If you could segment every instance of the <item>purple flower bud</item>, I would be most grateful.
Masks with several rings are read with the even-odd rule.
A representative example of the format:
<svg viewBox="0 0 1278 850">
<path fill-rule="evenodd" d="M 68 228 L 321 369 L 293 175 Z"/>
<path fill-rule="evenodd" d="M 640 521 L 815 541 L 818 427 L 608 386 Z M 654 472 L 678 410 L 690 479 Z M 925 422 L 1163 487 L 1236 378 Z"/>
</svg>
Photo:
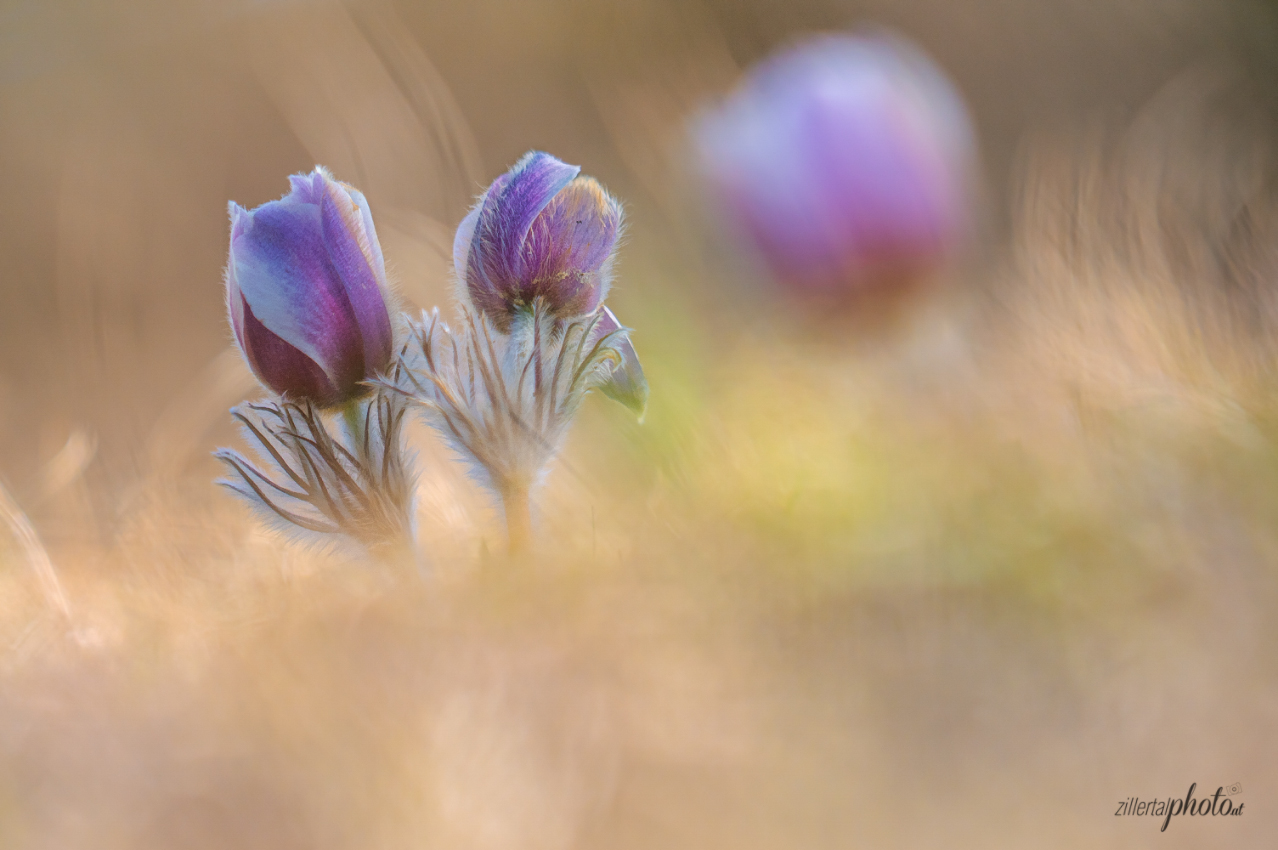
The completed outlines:
<svg viewBox="0 0 1278 850">
<path fill-rule="evenodd" d="M 816 294 L 851 293 L 884 280 L 934 269 L 956 244 L 965 230 L 973 135 L 962 101 L 940 71 L 906 42 L 887 36 L 821 36 L 767 60 L 748 74 L 744 83 L 720 108 L 701 117 L 694 127 L 693 138 L 702 171 L 740 230 L 753 242 L 776 277 L 800 291 Z"/>
<path fill-rule="evenodd" d="M 541 152 L 529 152 L 507 173 L 496 179 L 459 226 L 454 243 L 454 263 L 473 307 L 488 315 L 499 330 L 507 333 L 517 312 L 530 309 L 539 298 L 550 315 L 560 320 L 591 313 L 603 302 L 609 286 L 613 256 L 621 224 L 621 208 L 593 178 L 579 176 L 580 169 Z"/>
<path fill-rule="evenodd" d="M 392 355 L 392 330 L 387 306 L 385 266 L 367 202 L 361 192 L 335 179 L 319 166 L 311 174 L 290 176 L 291 193 L 250 211 L 230 203 L 231 233 L 226 288 L 231 324 L 241 350 L 259 380 L 276 393 L 296 400 L 307 399 L 321 406 L 337 405 L 365 393 L 360 383 L 387 369 Z"/>
</svg>

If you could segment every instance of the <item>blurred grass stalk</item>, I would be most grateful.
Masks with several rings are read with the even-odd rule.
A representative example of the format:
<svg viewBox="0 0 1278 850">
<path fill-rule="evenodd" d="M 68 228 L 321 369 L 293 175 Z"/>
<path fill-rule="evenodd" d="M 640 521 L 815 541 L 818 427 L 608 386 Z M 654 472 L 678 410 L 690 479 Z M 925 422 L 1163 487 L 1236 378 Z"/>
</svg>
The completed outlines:
<svg viewBox="0 0 1278 850">
<path fill-rule="evenodd" d="M 0 483 L 0 515 L 9 527 L 20 546 L 28 566 L 35 575 L 45 599 L 51 608 L 59 613 L 67 620 L 71 620 L 71 609 L 61 582 L 48 553 L 26 515 L 1 481 Z"/>
</svg>

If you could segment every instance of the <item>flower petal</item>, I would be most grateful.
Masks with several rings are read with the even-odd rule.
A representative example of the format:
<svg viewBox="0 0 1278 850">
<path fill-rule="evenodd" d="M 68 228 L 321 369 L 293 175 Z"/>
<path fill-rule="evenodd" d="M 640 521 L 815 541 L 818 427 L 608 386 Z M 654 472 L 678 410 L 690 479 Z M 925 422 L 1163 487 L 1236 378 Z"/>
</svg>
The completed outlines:
<svg viewBox="0 0 1278 850">
<path fill-rule="evenodd" d="M 548 154 L 534 151 L 526 155 L 508 172 L 491 185 L 481 206 L 466 266 L 466 280 L 472 296 L 480 307 L 497 292 L 512 298 L 518 294 L 510 289 L 526 278 L 523 245 L 534 220 L 553 198 L 579 174 L 581 168 L 566 164 Z"/>
<path fill-rule="evenodd" d="M 614 367 L 610 375 L 598 388 L 603 394 L 633 411 L 642 420 L 645 413 L 649 394 L 648 384 L 634 347 L 628 337 L 615 346 L 622 359 L 621 363 Z M 623 327 L 609 308 L 604 306 L 592 335 L 593 341 Z"/>
<path fill-rule="evenodd" d="M 341 400 L 350 388 L 337 388 L 321 368 L 313 360 L 269 330 L 256 319 L 247 303 L 240 297 L 239 312 L 242 317 L 241 347 L 252 370 L 262 383 L 279 394 L 296 398 L 308 398 L 322 406 L 334 404 Z"/>
<path fill-rule="evenodd" d="M 523 247 L 523 260 L 529 292 L 532 297 L 544 294 L 562 315 L 581 315 L 593 312 L 604 299 L 609 281 L 600 277 L 614 252 L 621 222 L 621 208 L 593 178 L 579 176 L 564 187 L 546 206 L 533 222 Z"/>
<path fill-rule="evenodd" d="M 891 36 L 821 36 L 782 52 L 752 69 L 741 87 L 719 108 L 703 115 L 693 129 L 701 167 L 724 207 L 780 280 L 800 290 L 840 292 L 885 280 L 884 271 L 902 267 L 939 268 L 967 229 L 966 199 L 975 141 L 960 97 L 937 67 L 910 45 Z"/>
<path fill-rule="evenodd" d="M 293 203 L 300 203 L 319 204 L 323 193 L 323 182 L 317 173 L 321 169 L 317 169 L 308 174 L 297 174 L 289 176 L 291 191 L 283 200 Z"/>
<path fill-rule="evenodd" d="M 265 204 L 250 213 L 234 213 L 230 257 L 234 282 L 258 322 L 320 366 L 334 385 L 343 388 L 363 378 L 363 340 L 341 278 L 324 243 L 320 207 L 309 204 L 294 204 L 286 199 Z"/>
<path fill-rule="evenodd" d="M 384 261 L 364 195 L 352 187 L 334 180 L 321 169 L 317 169 L 323 180 L 323 193 L 320 204 L 322 231 L 328 254 L 345 287 L 345 293 L 362 337 L 365 375 L 384 370 L 389 364 L 392 346 L 392 333 L 386 302 Z"/>
<path fill-rule="evenodd" d="M 484 199 L 482 196 L 480 201 L 464 218 L 458 227 L 455 236 L 453 250 L 454 269 L 459 280 L 464 280 L 467 269 L 467 263 Z"/>
<path fill-rule="evenodd" d="M 243 335 L 244 319 L 244 301 L 235 275 L 235 262 L 228 262 L 225 274 L 225 285 L 229 320 L 238 345 L 243 353 L 248 356 Z M 231 220 L 231 244 L 251 223 L 251 214 L 233 201 L 228 203 L 228 210 Z"/>
</svg>

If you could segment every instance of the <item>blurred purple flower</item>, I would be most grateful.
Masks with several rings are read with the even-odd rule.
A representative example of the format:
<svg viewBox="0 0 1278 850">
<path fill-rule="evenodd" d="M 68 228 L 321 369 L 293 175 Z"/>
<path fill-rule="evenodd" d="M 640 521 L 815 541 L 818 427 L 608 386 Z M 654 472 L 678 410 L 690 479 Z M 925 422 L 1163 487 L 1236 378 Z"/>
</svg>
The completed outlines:
<svg viewBox="0 0 1278 850">
<path fill-rule="evenodd" d="M 737 225 L 753 242 L 775 276 L 803 292 L 833 294 L 861 289 L 885 278 L 918 273 L 935 267 L 957 243 L 965 229 L 973 134 L 962 101 L 942 73 L 929 60 L 905 42 L 889 36 L 826 35 L 785 51 L 758 65 L 721 107 L 700 117 L 692 132 L 701 170 Z"/>
<path fill-rule="evenodd" d="M 547 313 L 557 320 L 592 314 L 604 300 L 610 283 L 612 262 L 622 220 L 621 208 L 592 177 L 579 176 L 580 168 L 566 164 L 543 152 L 529 152 L 507 173 L 496 179 L 459 226 L 454 242 L 454 262 L 471 304 L 490 319 L 500 331 L 507 334 L 517 313 L 531 312 L 535 300 L 541 300 Z"/>
<path fill-rule="evenodd" d="M 231 233 L 226 285 L 230 321 L 241 350 L 259 381 L 276 393 L 294 400 L 308 400 L 323 407 L 341 404 L 367 392 L 360 382 L 373 378 L 389 366 L 392 352 L 392 329 L 386 301 L 386 277 L 383 258 L 367 202 L 361 192 L 336 180 L 320 166 L 310 174 L 290 176 L 291 193 L 250 211 L 230 203 Z"/>
</svg>

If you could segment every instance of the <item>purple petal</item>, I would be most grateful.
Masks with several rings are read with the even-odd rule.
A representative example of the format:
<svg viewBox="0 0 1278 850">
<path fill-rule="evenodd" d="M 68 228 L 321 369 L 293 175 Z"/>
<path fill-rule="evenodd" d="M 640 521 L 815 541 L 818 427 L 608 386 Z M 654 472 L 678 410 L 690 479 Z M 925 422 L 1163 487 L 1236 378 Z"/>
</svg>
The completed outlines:
<svg viewBox="0 0 1278 850">
<path fill-rule="evenodd" d="M 580 315 L 593 312 L 606 296 L 607 280 L 600 273 L 613 255 L 621 222 L 621 208 L 592 177 L 577 177 L 556 195 L 532 223 L 523 248 L 525 279 L 531 296 L 544 295 L 563 315 Z"/>
<path fill-rule="evenodd" d="M 610 375 L 599 388 L 606 396 L 630 409 L 642 420 L 649 396 L 649 386 L 635 350 L 628 337 L 614 345 L 622 358 L 622 362 L 614 367 Z M 605 306 L 592 334 L 592 342 L 623 327 L 609 308 Z"/>
<path fill-rule="evenodd" d="M 454 269 L 460 280 L 465 275 L 467 268 L 467 263 L 480 214 L 483 198 L 481 197 L 479 203 L 469 212 L 458 226 L 455 236 L 453 250 Z"/>
<path fill-rule="evenodd" d="M 491 300 L 495 292 L 513 298 L 519 294 L 511 289 L 526 279 L 523 250 L 523 243 L 535 218 L 580 171 L 580 167 L 568 165 L 545 153 L 529 152 L 508 172 L 496 180 L 489 189 L 482 204 L 466 267 L 466 280 L 472 296 L 483 310 L 482 300 Z"/>
<path fill-rule="evenodd" d="M 385 297 L 385 278 L 384 261 L 364 196 L 355 189 L 332 179 L 317 168 L 323 179 L 324 191 L 320 206 L 323 237 L 329 256 L 345 287 L 345 291 L 363 342 L 363 373 L 367 375 L 384 370 L 389 364 L 392 346 L 392 333 Z"/>
<path fill-rule="evenodd" d="M 291 191 L 283 200 L 294 203 L 320 204 L 323 192 L 323 184 L 322 179 L 318 179 L 321 169 L 317 168 L 309 174 L 297 174 L 289 176 Z"/>
<path fill-rule="evenodd" d="M 885 81 L 882 89 L 856 98 L 832 97 L 812 102 L 804 112 L 802 132 L 814 173 L 822 175 L 820 202 L 837 237 L 843 236 L 851 256 L 868 259 L 885 252 L 917 250 L 923 252 L 941 249 L 951 212 L 944 166 L 911 131 L 898 100 Z M 855 161 L 846 155 L 849 148 L 858 152 Z"/>
<path fill-rule="evenodd" d="M 350 387 L 336 388 L 321 368 L 313 360 L 269 330 L 256 319 L 247 303 L 241 296 L 238 312 L 242 317 L 242 330 L 237 336 L 250 367 L 261 382 L 278 394 L 294 398 L 307 398 L 322 406 L 332 405 L 342 400 L 350 391 Z"/>
<path fill-rule="evenodd" d="M 710 182 L 779 277 L 808 288 L 829 290 L 873 278 L 874 269 L 934 265 L 960 236 L 965 222 L 964 194 L 973 144 L 969 122 L 960 99 L 938 69 L 907 44 L 891 37 L 827 36 L 783 52 L 752 70 L 742 88 L 720 109 L 702 119 L 695 131 L 702 164 Z"/>
<path fill-rule="evenodd" d="M 235 275 L 234 263 L 228 263 L 225 274 L 225 285 L 229 320 L 238 344 L 242 352 L 247 356 L 244 337 L 244 300 Z"/>
<path fill-rule="evenodd" d="M 246 354 L 243 332 L 243 298 L 236 278 L 234 262 L 228 262 L 225 274 L 225 283 L 229 320 L 241 351 Z M 251 214 L 233 201 L 227 205 L 231 221 L 231 243 L 241 236 L 247 227 L 251 226 Z"/>
<path fill-rule="evenodd" d="M 231 200 L 228 204 L 228 211 L 231 221 L 231 239 L 232 243 L 248 228 L 252 226 L 252 213 Z"/>
<path fill-rule="evenodd" d="M 345 388 L 364 377 L 364 343 L 341 277 L 330 259 L 323 235 L 320 207 L 309 204 L 293 204 L 286 199 L 265 204 L 251 213 L 241 213 L 233 223 L 230 259 L 235 284 L 259 323 L 320 366 L 334 385 Z"/>
</svg>

